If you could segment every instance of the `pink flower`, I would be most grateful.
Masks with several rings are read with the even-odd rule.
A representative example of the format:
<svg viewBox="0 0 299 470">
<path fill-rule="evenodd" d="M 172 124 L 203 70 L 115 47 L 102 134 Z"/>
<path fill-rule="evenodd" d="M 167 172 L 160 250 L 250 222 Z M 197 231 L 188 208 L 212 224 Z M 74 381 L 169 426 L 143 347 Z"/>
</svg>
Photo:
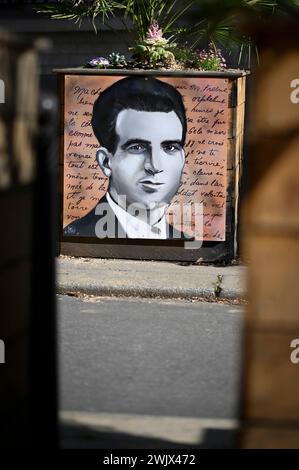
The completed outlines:
<svg viewBox="0 0 299 470">
<path fill-rule="evenodd" d="M 159 24 L 155 21 L 149 26 L 146 38 L 147 40 L 154 41 L 162 40 L 163 38 L 163 34 L 162 30 L 159 26 Z"/>
<path fill-rule="evenodd" d="M 90 62 L 89 60 L 89 65 L 96 67 L 97 66 L 104 66 L 102 67 L 109 65 L 109 61 L 106 58 L 102 57 L 95 57 L 97 58 L 93 58 Z"/>
</svg>

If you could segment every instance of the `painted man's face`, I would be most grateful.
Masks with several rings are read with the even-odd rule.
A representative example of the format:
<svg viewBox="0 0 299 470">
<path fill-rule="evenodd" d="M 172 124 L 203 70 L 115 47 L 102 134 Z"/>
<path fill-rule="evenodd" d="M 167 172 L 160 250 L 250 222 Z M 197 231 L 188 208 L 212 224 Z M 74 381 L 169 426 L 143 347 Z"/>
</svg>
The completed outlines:
<svg viewBox="0 0 299 470">
<path fill-rule="evenodd" d="M 116 132 L 119 138 L 118 146 L 114 154 L 109 156 L 109 166 L 111 171 L 110 184 L 110 194 L 117 201 L 117 195 L 126 195 L 127 204 L 141 204 L 148 209 L 158 205 L 169 204 L 179 187 L 185 160 L 184 151 L 181 144 L 183 131 L 181 122 L 175 112 L 152 112 L 127 109 L 119 113 L 116 123 Z"/>
</svg>

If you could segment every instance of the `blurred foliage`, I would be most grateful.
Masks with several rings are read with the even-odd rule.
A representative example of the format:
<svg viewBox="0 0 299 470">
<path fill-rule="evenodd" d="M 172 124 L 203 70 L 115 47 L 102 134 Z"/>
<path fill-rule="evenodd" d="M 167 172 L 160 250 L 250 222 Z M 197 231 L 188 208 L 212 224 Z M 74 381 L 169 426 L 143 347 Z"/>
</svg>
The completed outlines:
<svg viewBox="0 0 299 470">
<path fill-rule="evenodd" d="M 62 0 L 58 3 L 39 6 L 38 12 L 47 14 L 56 19 L 68 19 L 80 24 L 84 19 L 91 20 L 96 33 L 100 23 L 112 27 L 110 23 L 111 18 L 116 16 L 122 20 L 126 28 L 133 36 L 133 43 L 137 38 L 137 43 L 142 44 L 146 39 L 147 32 L 153 23 L 157 22 L 168 39 L 174 40 L 181 44 L 188 43 L 188 48 L 208 48 L 210 44 L 221 47 L 227 50 L 237 47 L 239 51 L 239 62 L 246 53 L 250 61 L 252 50 L 257 53 L 250 32 L 244 32 L 240 26 L 245 21 L 252 20 L 252 24 L 259 22 L 266 22 L 281 17 L 299 18 L 299 0 L 118 0 Z"/>
</svg>

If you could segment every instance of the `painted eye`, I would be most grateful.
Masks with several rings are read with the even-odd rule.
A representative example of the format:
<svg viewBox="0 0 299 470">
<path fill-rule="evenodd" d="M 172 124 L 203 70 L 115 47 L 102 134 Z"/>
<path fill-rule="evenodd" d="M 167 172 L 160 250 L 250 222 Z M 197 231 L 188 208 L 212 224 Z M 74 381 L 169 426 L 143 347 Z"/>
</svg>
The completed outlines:
<svg viewBox="0 0 299 470">
<path fill-rule="evenodd" d="M 179 144 L 167 144 L 163 145 L 163 150 L 167 153 L 172 154 L 181 150 L 181 145 Z"/>
<path fill-rule="evenodd" d="M 134 144 L 126 148 L 129 153 L 136 154 L 140 154 L 145 152 L 146 151 L 146 147 L 144 145 L 140 144 Z"/>
</svg>

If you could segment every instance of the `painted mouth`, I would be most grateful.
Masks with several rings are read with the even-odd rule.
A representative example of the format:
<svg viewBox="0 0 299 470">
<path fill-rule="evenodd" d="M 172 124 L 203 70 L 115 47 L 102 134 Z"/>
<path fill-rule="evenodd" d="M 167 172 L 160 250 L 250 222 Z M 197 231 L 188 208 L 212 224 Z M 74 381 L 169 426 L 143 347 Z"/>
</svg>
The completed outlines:
<svg viewBox="0 0 299 470">
<path fill-rule="evenodd" d="M 155 186 L 160 186 L 165 184 L 162 182 L 158 182 L 150 180 L 141 180 L 140 183 L 144 185 Z"/>
<path fill-rule="evenodd" d="M 149 193 L 153 193 L 158 191 L 164 184 L 164 183 L 152 181 L 153 180 L 141 180 L 140 183 L 144 191 Z"/>
</svg>

